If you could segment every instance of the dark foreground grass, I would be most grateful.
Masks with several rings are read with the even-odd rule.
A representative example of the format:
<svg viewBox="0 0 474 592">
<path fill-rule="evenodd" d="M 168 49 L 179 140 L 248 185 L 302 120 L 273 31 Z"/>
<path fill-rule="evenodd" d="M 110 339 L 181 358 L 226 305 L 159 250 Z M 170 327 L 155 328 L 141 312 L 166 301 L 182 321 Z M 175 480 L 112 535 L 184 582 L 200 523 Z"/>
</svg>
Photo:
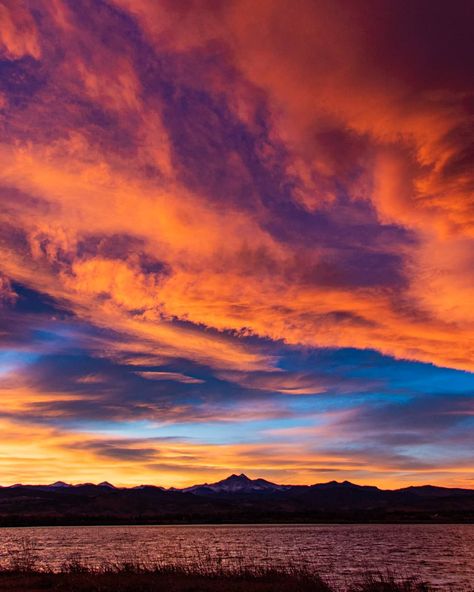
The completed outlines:
<svg viewBox="0 0 474 592">
<path fill-rule="evenodd" d="M 216 570 L 203 573 L 183 568 L 143 568 L 130 564 L 115 565 L 96 569 L 74 563 L 58 572 L 33 569 L 18 571 L 7 569 L 0 571 L 0 592 L 38 592 L 50 590 L 61 592 L 337 592 L 341 589 L 332 587 L 317 576 L 303 570 L 292 569 L 278 570 L 241 570 L 230 573 Z M 430 586 L 414 580 L 397 581 L 390 575 L 366 576 L 363 581 L 355 582 L 345 587 L 344 592 L 430 592 Z"/>
</svg>

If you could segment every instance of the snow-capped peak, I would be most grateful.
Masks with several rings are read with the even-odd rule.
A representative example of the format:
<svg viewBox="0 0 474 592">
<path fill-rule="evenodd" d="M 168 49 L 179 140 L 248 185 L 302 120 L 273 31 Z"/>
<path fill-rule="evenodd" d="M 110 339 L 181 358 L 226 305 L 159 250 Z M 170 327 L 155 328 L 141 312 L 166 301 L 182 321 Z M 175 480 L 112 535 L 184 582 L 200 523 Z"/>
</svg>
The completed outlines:
<svg viewBox="0 0 474 592">
<path fill-rule="evenodd" d="M 110 483 L 106 481 L 104 481 L 100 483 L 99 482 L 98 487 L 105 487 L 113 489 L 115 489 L 115 486 Z"/>
<path fill-rule="evenodd" d="M 183 491 L 195 493 L 248 493 L 268 491 L 273 491 L 285 489 L 286 487 L 272 483 L 263 479 L 251 479 L 242 473 L 241 475 L 233 474 L 223 480 L 210 484 L 207 483 L 186 488 Z"/>
<path fill-rule="evenodd" d="M 57 481 L 49 485 L 48 486 L 48 487 L 55 488 L 68 488 L 72 487 L 72 485 L 62 481 Z"/>
</svg>

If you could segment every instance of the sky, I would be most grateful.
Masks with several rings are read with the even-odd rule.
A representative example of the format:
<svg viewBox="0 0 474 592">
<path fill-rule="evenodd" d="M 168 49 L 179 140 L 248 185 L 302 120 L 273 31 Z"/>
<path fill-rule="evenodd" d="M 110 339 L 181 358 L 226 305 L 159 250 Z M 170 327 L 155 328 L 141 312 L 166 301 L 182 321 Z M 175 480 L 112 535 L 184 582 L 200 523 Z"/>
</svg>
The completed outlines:
<svg viewBox="0 0 474 592">
<path fill-rule="evenodd" d="M 474 488 L 474 44 L 471 1 L 400 0 L 0 0 L 0 484 L 105 481 L 128 487 L 144 483 L 181 486 L 220 479 L 235 471 L 284 483 L 315 483 L 341 479 L 388 488 L 427 483 Z"/>
</svg>

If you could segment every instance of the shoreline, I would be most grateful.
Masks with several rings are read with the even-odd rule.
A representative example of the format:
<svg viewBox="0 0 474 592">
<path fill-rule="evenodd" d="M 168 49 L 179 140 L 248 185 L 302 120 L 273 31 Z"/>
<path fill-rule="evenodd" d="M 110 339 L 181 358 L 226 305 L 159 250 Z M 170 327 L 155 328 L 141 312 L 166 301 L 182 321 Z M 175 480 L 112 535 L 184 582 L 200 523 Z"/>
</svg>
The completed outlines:
<svg viewBox="0 0 474 592">
<path fill-rule="evenodd" d="M 160 526 L 179 527 L 221 527 L 244 526 L 261 527 L 270 526 L 290 527 L 301 526 L 351 526 L 416 525 L 474 525 L 474 517 L 462 520 L 447 519 L 443 520 L 375 520 L 371 521 L 365 520 L 337 520 L 305 521 L 261 521 L 257 522 L 249 521 L 195 521 L 169 521 L 159 520 L 127 521 L 113 520 L 107 521 L 106 519 L 97 517 L 90 520 L 86 519 L 57 520 L 33 521 L 13 520 L 0 521 L 0 529 L 7 528 L 20 528 L 89 527 L 128 527 L 143 526 L 156 527 Z"/>
</svg>

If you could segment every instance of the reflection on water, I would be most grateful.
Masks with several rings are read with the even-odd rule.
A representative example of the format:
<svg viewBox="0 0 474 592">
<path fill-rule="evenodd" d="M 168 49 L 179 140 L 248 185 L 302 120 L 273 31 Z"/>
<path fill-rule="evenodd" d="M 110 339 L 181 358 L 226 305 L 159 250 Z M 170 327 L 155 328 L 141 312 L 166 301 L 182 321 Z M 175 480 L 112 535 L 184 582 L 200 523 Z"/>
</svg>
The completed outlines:
<svg viewBox="0 0 474 592">
<path fill-rule="evenodd" d="M 34 541 L 40 560 L 56 568 L 74 555 L 93 565 L 109 561 L 119 561 L 140 558 L 150 562 L 171 563 L 200 563 L 219 560 L 226 567 L 261 564 L 270 566 L 301 565 L 313 569 L 333 582 L 343 583 L 355 575 L 368 571 L 389 570 L 401 576 L 416 575 L 442 589 L 465 587 L 474 590 L 474 525 L 232 525 L 228 526 L 169 526 L 0 528 L 0 560 L 6 561 L 8 550 L 25 536 Z"/>
</svg>

